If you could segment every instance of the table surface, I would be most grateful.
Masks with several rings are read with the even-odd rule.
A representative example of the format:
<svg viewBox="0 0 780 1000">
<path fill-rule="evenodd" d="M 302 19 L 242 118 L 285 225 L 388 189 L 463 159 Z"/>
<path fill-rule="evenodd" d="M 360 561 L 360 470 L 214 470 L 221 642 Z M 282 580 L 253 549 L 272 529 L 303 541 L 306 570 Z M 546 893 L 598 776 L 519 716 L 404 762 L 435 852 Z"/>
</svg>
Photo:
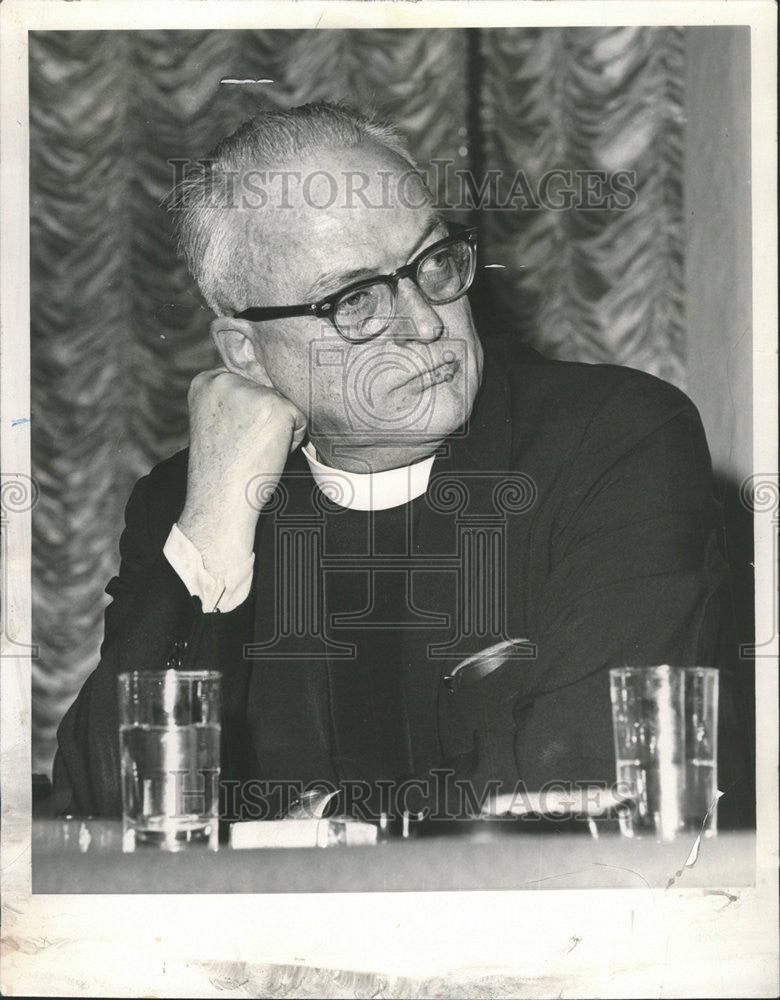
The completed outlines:
<svg viewBox="0 0 780 1000">
<path fill-rule="evenodd" d="M 89 820 L 34 821 L 32 844 L 33 895 L 21 898 L 17 910 L 8 907 L 3 975 L 15 995 L 225 997 L 226 991 L 248 996 L 439 998 L 458 996 L 509 998 L 671 996 L 701 997 L 770 996 L 777 994 L 777 893 L 774 867 L 755 866 L 756 836 L 751 832 L 724 832 L 703 840 L 696 864 L 686 867 L 693 841 L 687 837 L 665 845 L 649 839 L 627 840 L 601 829 L 599 839 L 562 827 L 545 833 L 475 824 L 468 834 L 432 836 L 361 847 L 165 852 L 152 848 L 122 854 L 120 822 Z M 452 892 L 460 890 L 516 889 L 521 892 Z"/>
<path fill-rule="evenodd" d="M 32 893 L 257 893 L 490 890 L 659 887 L 698 888 L 749 886 L 755 884 L 755 832 L 730 830 L 702 840 L 696 864 L 686 866 L 695 837 L 685 837 L 663 845 L 650 838 L 627 839 L 610 832 L 597 837 L 567 830 L 540 833 L 514 827 L 474 824 L 465 832 L 392 841 L 367 847 L 285 848 L 234 850 L 222 844 L 216 853 L 199 847 L 173 854 L 149 846 L 139 847 L 135 853 L 123 853 L 121 823 L 113 820 L 34 820 L 32 843 Z"/>
</svg>

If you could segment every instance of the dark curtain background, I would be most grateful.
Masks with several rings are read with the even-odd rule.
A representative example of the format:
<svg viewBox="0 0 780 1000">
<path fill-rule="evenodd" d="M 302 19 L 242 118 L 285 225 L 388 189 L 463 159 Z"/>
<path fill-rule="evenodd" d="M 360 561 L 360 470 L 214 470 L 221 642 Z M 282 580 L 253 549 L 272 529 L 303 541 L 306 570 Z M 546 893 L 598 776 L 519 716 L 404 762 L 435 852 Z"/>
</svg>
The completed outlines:
<svg viewBox="0 0 780 1000">
<path fill-rule="evenodd" d="M 33 525 L 33 633 L 41 655 L 33 664 L 33 769 L 50 771 L 56 726 L 98 657 L 106 583 L 116 570 L 124 504 L 136 478 L 187 442 L 186 389 L 192 376 L 215 361 L 207 334 L 209 314 L 171 245 L 169 218 L 161 204 L 173 181 L 168 159 L 197 158 L 259 108 L 336 97 L 371 106 L 396 119 L 409 138 L 420 166 L 445 157 L 475 173 L 523 170 L 532 184 L 548 169 L 636 170 L 638 197 L 631 211 L 522 210 L 474 213 L 482 233 L 483 261 L 503 263 L 505 270 L 487 270 L 474 298 L 481 329 L 505 328 L 552 357 L 629 364 L 685 386 L 682 183 L 684 38 L 682 28 L 543 29 L 40 32 L 30 34 L 31 302 L 33 472 L 42 490 Z M 221 77 L 268 77 L 273 85 L 220 86 Z"/>
</svg>

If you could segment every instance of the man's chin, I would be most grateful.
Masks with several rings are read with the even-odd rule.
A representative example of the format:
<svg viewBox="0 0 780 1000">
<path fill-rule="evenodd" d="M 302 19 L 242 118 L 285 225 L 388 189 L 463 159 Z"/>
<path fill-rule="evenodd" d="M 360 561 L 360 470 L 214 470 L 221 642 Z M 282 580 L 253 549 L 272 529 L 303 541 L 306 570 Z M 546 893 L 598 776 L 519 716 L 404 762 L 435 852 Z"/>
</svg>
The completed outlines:
<svg viewBox="0 0 780 1000">
<path fill-rule="evenodd" d="M 465 422 L 465 418 L 456 421 L 451 419 L 405 428 L 394 428 L 380 427 L 360 433 L 345 435 L 342 439 L 343 444 L 349 444 L 358 449 L 369 451 L 373 448 L 396 448 L 400 450 L 408 449 L 419 453 L 420 458 L 431 454 L 444 440 L 459 429 Z"/>
<path fill-rule="evenodd" d="M 410 464 L 430 455 L 451 435 L 459 431 L 467 421 L 473 407 L 474 394 L 469 393 L 468 399 L 464 399 L 461 392 L 447 400 L 440 398 L 440 402 L 447 404 L 421 411 L 418 419 L 410 421 L 381 419 L 371 420 L 369 414 L 363 413 L 361 422 L 354 421 L 354 427 L 337 432 L 313 433 L 312 438 L 323 443 L 319 449 L 324 455 L 332 451 L 344 455 L 351 454 L 366 460 L 374 453 L 381 453 L 385 458 L 392 452 L 395 466 Z"/>
</svg>

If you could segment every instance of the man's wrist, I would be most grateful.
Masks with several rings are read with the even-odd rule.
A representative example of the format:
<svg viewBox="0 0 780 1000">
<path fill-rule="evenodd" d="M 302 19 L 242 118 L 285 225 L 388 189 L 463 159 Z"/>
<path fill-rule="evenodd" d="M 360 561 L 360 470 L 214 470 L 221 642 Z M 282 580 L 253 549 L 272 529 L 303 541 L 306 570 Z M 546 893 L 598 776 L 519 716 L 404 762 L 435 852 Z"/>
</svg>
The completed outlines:
<svg viewBox="0 0 780 1000">
<path fill-rule="evenodd" d="M 231 611 L 245 600 L 251 588 L 255 555 L 251 550 L 241 558 L 232 563 L 224 573 L 217 574 L 208 570 L 201 552 L 180 528 L 178 524 L 174 522 L 163 550 L 164 555 L 192 595 L 200 598 L 204 612 Z"/>
<path fill-rule="evenodd" d="M 254 537 L 257 520 L 257 512 L 250 512 L 248 516 L 224 511 L 216 517 L 210 516 L 206 517 L 189 511 L 186 507 L 177 521 L 177 528 L 199 552 L 206 570 L 214 577 L 223 577 L 229 574 L 232 568 L 246 560 L 253 553 Z"/>
</svg>

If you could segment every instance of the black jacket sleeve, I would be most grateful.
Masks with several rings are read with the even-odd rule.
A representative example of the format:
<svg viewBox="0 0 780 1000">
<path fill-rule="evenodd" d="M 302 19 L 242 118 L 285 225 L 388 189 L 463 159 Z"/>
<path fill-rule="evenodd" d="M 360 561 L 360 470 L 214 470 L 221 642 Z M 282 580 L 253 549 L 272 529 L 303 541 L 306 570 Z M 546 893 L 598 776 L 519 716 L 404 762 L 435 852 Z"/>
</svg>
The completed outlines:
<svg viewBox="0 0 780 1000">
<path fill-rule="evenodd" d="M 190 594 L 163 554 L 163 545 L 179 510 L 164 501 L 172 494 L 156 471 L 137 482 L 126 508 L 125 527 L 120 540 L 120 570 L 105 588 L 113 600 L 105 612 L 105 628 L 99 665 L 89 677 L 60 724 L 53 776 L 55 809 L 58 813 L 121 815 L 118 727 L 117 674 L 133 670 L 192 669 L 219 669 L 236 658 L 235 647 L 248 632 L 251 597 L 230 613 L 203 614 L 199 599 Z M 150 496 L 157 498 L 150 510 Z"/>
<path fill-rule="evenodd" d="M 720 595 L 726 567 L 718 546 L 719 508 L 712 491 L 710 458 L 696 408 L 681 392 L 656 379 L 638 373 L 619 384 L 591 417 L 554 491 L 539 500 L 552 506 L 541 518 L 550 555 L 548 572 L 533 600 L 535 611 L 529 637 L 537 646 L 533 662 L 510 661 L 457 695 L 460 710 L 475 732 L 479 763 L 474 783 L 500 776 L 507 784 L 521 780 L 527 789 L 538 789 L 550 782 L 614 782 L 615 774 L 608 668 L 624 665 L 715 665 L 720 625 Z"/>
</svg>

